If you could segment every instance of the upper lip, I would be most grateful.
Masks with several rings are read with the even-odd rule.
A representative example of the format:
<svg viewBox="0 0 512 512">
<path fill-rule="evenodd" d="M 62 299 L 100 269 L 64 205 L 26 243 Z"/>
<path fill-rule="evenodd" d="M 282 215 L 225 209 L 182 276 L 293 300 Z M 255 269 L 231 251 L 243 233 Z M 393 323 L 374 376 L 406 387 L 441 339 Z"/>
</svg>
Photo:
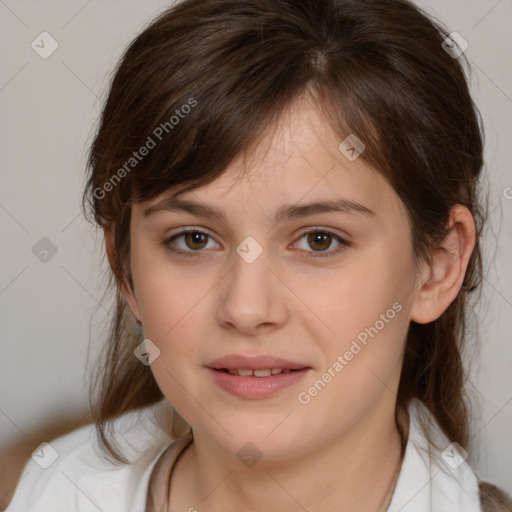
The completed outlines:
<svg viewBox="0 0 512 512">
<path fill-rule="evenodd" d="M 274 368 L 279 369 L 300 370 L 298 369 L 310 368 L 306 365 L 272 356 L 263 355 L 257 356 L 246 356 L 234 354 L 231 354 L 212 361 L 207 366 L 211 368 L 219 370 L 224 369 L 231 370 L 244 369 L 261 370 Z"/>
</svg>

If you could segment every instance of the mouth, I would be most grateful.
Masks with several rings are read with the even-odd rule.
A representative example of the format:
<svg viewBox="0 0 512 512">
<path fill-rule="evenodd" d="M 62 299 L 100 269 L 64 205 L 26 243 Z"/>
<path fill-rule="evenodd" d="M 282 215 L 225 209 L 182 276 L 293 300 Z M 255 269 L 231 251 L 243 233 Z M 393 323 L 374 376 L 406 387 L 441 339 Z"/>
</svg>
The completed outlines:
<svg viewBox="0 0 512 512">
<path fill-rule="evenodd" d="M 237 375 L 241 377 L 259 377 L 257 378 L 265 377 L 269 377 L 274 375 L 278 375 L 282 373 L 288 373 L 296 371 L 300 371 L 300 369 L 293 370 L 289 369 L 276 368 L 255 370 L 251 369 L 230 369 L 222 368 L 217 370 L 232 375 Z"/>
<path fill-rule="evenodd" d="M 310 367 L 308 365 L 278 357 L 265 355 L 253 356 L 247 356 L 235 354 L 231 354 L 215 360 L 209 363 L 207 367 L 217 370 L 226 371 L 249 372 L 269 371 L 277 374 L 287 371 L 299 370 Z"/>
<path fill-rule="evenodd" d="M 308 365 L 270 356 L 261 356 L 251 357 L 236 355 L 230 355 L 211 362 L 207 367 L 214 381 L 219 387 L 233 395 L 240 397 L 257 399 L 271 396 L 299 382 L 312 368 Z"/>
</svg>

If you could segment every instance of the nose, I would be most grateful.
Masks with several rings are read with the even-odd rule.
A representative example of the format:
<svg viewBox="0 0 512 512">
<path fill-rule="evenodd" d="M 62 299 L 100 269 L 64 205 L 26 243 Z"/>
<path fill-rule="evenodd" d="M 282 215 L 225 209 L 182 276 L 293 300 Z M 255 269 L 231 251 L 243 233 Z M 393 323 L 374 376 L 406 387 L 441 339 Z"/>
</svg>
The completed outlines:
<svg viewBox="0 0 512 512">
<path fill-rule="evenodd" d="M 220 293 L 217 311 L 217 320 L 223 328 L 246 335 L 255 335 L 274 330 L 283 326 L 289 315 L 288 309 L 286 305 L 286 287 L 271 268 L 271 264 L 265 250 L 258 257 L 251 262 L 251 258 L 245 258 L 236 252 L 233 255 L 233 266 L 224 279 L 219 283 Z"/>
</svg>

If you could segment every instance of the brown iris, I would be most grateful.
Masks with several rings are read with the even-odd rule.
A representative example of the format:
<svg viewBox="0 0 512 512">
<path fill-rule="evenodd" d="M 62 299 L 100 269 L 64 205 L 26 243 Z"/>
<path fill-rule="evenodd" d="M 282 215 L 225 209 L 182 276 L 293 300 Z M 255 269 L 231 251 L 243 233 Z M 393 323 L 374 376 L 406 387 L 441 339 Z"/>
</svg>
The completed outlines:
<svg viewBox="0 0 512 512">
<path fill-rule="evenodd" d="M 313 249 L 316 245 L 319 250 L 324 250 L 329 248 L 331 244 L 332 239 L 332 235 L 324 232 L 316 231 L 318 232 L 313 232 L 308 234 L 308 243 Z"/>
<path fill-rule="evenodd" d="M 208 235 L 197 231 L 192 231 L 184 234 L 185 241 L 188 247 L 195 250 L 199 250 L 205 247 L 207 243 L 208 239 Z M 200 247 L 196 246 L 193 246 L 197 243 L 202 244 Z"/>
</svg>

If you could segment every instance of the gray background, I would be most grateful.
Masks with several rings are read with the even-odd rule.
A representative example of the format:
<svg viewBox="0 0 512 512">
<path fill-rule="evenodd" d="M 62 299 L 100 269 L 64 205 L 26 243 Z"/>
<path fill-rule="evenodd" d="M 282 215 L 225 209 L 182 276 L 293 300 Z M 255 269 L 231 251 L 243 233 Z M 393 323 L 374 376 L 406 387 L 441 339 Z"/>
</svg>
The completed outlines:
<svg viewBox="0 0 512 512">
<path fill-rule="evenodd" d="M 82 218 L 80 200 L 84 179 L 86 149 L 93 135 L 108 81 L 108 75 L 124 48 L 154 15 L 170 4 L 166 1 L 28 1 L 0 0 L 1 73 L 0 78 L 1 144 L 0 234 L 3 246 L 0 270 L 0 299 L 1 315 L 0 427 L 3 456 L 0 503 L 19 478 L 14 470 L 41 442 L 87 422 L 87 375 L 101 339 L 100 323 L 108 316 L 109 302 L 102 297 L 106 264 L 101 255 L 101 236 Z M 512 0 L 422 0 L 419 4 L 469 41 L 466 55 L 472 66 L 472 92 L 484 118 L 486 133 L 486 180 L 490 201 L 490 225 L 483 242 L 486 256 L 483 298 L 476 310 L 477 321 L 471 332 L 470 349 L 478 327 L 480 356 L 472 357 L 470 391 L 476 405 L 470 460 L 480 477 L 492 481 L 512 494 L 512 373 L 510 369 L 512 349 L 512 187 L 511 156 L 512 92 L 511 41 Z M 42 31 L 48 31 L 60 46 L 48 59 L 42 59 L 30 46 Z M 46 236 L 58 251 L 43 263 L 32 251 L 33 246 Z M 92 343 L 88 360 L 89 328 L 92 327 Z"/>
</svg>

